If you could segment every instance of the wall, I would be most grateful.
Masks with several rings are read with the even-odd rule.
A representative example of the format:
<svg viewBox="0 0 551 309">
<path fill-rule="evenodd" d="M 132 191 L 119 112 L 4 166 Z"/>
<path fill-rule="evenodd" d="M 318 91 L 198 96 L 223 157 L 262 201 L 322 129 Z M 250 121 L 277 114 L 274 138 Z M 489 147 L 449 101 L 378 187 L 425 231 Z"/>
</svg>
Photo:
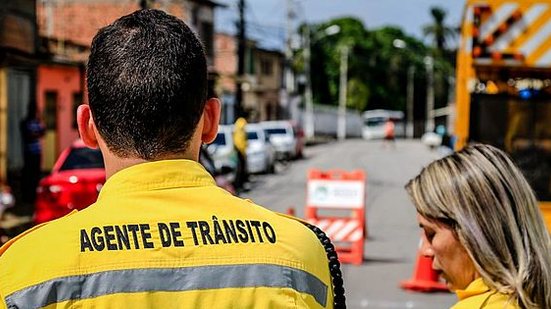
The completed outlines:
<svg viewBox="0 0 551 309">
<path fill-rule="evenodd" d="M 315 135 L 323 135 L 337 137 L 338 115 L 338 107 L 336 106 L 314 105 L 314 127 Z M 346 119 L 346 137 L 361 137 L 363 122 L 361 115 L 358 111 L 351 110 L 347 110 Z M 302 126 L 304 127 L 304 110 L 300 109 L 299 112 Z"/>
<path fill-rule="evenodd" d="M 81 70 L 76 66 L 52 65 L 40 65 L 37 71 L 37 99 L 38 109 L 42 116 L 46 116 L 48 112 L 46 109 L 46 93 L 50 91 L 57 91 L 56 110 L 56 129 L 48 128 L 47 133 L 44 139 L 44 150 L 43 169 L 48 170 L 52 168 L 53 164 L 62 150 L 71 145 L 74 140 L 78 138 L 78 130 L 74 127 L 75 119 L 75 106 L 82 102 L 74 102 L 74 95 L 78 94 L 82 94 L 83 82 Z"/>
</svg>

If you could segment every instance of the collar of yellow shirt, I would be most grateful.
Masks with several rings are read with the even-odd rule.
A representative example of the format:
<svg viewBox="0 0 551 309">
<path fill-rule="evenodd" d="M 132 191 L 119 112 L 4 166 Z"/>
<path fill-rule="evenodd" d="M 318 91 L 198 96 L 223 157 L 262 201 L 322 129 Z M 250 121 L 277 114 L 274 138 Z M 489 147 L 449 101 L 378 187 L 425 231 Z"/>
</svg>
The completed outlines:
<svg viewBox="0 0 551 309">
<path fill-rule="evenodd" d="M 108 179 L 99 194 L 98 201 L 112 193 L 121 194 L 139 191 L 166 189 L 180 187 L 188 187 L 215 186 L 216 184 L 213 178 L 205 169 L 202 165 L 195 161 L 182 159 L 183 160 L 166 160 L 143 163 L 132 166 L 117 172 Z"/>
</svg>

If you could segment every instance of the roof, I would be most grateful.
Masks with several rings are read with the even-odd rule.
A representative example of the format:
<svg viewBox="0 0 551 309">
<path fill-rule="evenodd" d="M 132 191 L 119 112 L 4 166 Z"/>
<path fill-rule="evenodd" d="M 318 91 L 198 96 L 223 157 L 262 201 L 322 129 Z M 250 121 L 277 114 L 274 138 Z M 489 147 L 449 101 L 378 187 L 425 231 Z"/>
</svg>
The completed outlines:
<svg viewBox="0 0 551 309">
<path fill-rule="evenodd" d="M 224 4 L 209 0 L 190 0 L 197 3 L 204 4 L 208 5 L 212 7 L 220 7 L 224 8 L 228 6 L 225 4 Z"/>
</svg>

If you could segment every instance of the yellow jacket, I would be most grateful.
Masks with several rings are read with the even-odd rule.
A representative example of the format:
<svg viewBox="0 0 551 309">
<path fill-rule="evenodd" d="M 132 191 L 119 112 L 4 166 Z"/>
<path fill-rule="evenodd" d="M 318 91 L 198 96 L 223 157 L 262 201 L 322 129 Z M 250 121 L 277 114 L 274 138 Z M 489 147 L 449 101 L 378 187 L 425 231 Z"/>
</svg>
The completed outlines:
<svg viewBox="0 0 551 309">
<path fill-rule="evenodd" d="M 322 246 L 314 234 L 301 223 L 277 214 L 250 202 L 233 196 L 217 186 L 211 176 L 197 162 L 186 160 L 170 160 L 140 164 L 123 170 L 110 177 L 103 187 L 96 203 L 85 209 L 38 227 L 0 248 L 0 307 L 34 308 L 38 307 L 55 308 L 79 307 L 87 308 L 332 308 L 333 296 L 327 258 Z"/>
<path fill-rule="evenodd" d="M 246 156 L 246 150 L 248 143 L 247 134 L 245 128 L 247 124 L 247 121 L 243 118 L 242 117 L 237 119 L 234 126 L 233 135 L 234 144 L 237 150 L 244 156 Z"/>
<path fill-rule="evenodd" d="M 512 303 L 508 295 L 502 294 L 490 289 L 484 282 L 481 277 L 470 283 L 468 287 L 464 290 L 457 290 L 456 292 L 459 302 L 450 309 L 477 309 L 481 308 L 488 309 L 520 309 L 517 303 Z"/>
</svg>

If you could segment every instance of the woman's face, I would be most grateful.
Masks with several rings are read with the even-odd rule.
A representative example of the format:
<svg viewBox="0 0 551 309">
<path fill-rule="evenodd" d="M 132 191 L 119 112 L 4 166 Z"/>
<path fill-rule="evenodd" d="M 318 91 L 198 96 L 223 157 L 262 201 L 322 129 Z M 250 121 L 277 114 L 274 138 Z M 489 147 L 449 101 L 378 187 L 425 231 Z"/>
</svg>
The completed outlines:
<svg viewBox="0 0 551 309">
<path fill-rule="evenodd" d="M 464 289 L 479 276 L 470 257 L 464 247 L 458 240 L 452 229 L 448 226 L 440 222 L 427 220 L 426 218 L 418 214 L 417 219 L 421 228 L 423 229 L 422 244 L 421 253 L 425 256 L 433 259 L 432 268 L 441 274 L 441 276 L 445 279 L 450 290 Z"/>
</svg>

